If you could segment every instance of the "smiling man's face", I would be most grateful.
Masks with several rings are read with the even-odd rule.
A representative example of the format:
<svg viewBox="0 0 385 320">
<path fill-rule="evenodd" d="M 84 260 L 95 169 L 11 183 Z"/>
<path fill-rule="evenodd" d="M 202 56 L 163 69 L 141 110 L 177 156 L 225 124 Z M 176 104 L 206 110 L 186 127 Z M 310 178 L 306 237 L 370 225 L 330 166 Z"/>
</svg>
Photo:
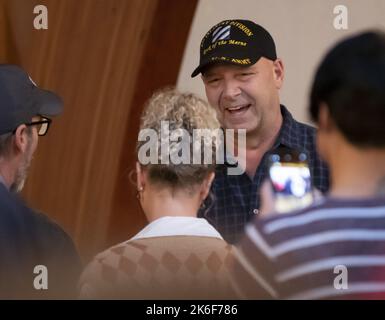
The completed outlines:
<svg viewBox="0 0 385 320">
<path fill-rule="evenodd" d="M 244 67 L 228 64 L 216 64 L 209 68 L 202 76 L 204 82 L 207 98 L 210 104 L 217 109 L 218 119 L 225 129 L 245 129 L 248 135 L 258 135 L 261 131 L 266 130 L 270 127 L 272 121 L 277 120 L 277 112 L 280 112 L 278 92 L 282 85 L 283 79 L 283 68 L 282 63 L 279 59 L 272 61 L 262 57 L 252 66 Z"/>
</svg>

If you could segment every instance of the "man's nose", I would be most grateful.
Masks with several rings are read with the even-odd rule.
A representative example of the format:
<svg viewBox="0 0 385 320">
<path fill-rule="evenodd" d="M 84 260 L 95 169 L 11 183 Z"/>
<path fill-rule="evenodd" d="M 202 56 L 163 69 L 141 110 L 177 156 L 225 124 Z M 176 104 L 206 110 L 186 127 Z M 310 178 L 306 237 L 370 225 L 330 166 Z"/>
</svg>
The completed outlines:
<svg viewBox="0 0 385 320">
<path fill-rule="evenodd" d="M 237 82 L 235 81 L 229 80 L 224 82 L 223 97 L 224 98 L 228 100 L 232 100 L 238 96 L 241 92 L 240 88 Z"/>
</svg>

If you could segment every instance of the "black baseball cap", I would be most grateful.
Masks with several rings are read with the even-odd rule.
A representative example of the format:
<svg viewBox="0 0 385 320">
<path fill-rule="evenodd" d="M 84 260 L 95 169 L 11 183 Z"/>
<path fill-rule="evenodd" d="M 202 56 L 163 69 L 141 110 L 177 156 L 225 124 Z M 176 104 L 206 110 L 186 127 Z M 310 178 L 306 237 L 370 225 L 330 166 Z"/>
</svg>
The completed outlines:
<svg viewBox="0 0 385 320">
<path fill-rule="evenodd" d="M 210 64 L 221 62 L 244 66 L 249 66 L 255 64 L 262 56 L 273 61 L 277 59 L 275 43 L 268 31 L 261 26 L 249 20 L 225 20 L 215 25 L 209 30 L 201 41 L 200 50 L 200 61 L 199 65 L 190 76 L 194 77 Z"/>
<path fill-rule="evenodd" d="M 29 123 L 33 117 L 39 115 L 48 117 L 57 115 L 61 113 L 63 108 L 63 103 L 61 98 L 53 92 L 41 89 L 37 86 L 25 71 L 16 65 L 0 64 L 0 134 L 11 132 L 23 123 Z"/>
</svg>

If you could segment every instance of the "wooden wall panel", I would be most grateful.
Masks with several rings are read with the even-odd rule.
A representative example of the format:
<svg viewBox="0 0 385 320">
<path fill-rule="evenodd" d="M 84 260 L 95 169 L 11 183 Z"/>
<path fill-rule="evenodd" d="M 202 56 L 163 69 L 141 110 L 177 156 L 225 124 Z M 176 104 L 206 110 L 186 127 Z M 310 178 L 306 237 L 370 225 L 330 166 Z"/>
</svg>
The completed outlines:
<svg viewBox="0 0 385 320">
<path fill-rule="evenodd" d="M 159 1 L 148 38 L 143 58 L 138 75 L 132 103 L 133 107 L 129 117 L 125 135 L 126 139 L 121 149 L 120 165 L 119 174 L 117 181 L 110 226 L 107 243 L 111 244 L 125 240 L 134 235 L 147 223 L 141 211 L 136 198 L 136 189 L 128 179 L 129 173 L 134 170 L 136 160 L 135 149 L 141 111 L 144 104 L 154 91 L 162 87 L 176 85 L 178 75 L 191 24 L 197 4 L 196 0 L 165 0 Z"/>
<path fill-rule="evenodd" d="M 137 135 L 138 119 L 144 102 L 153 90 L 167 84 L 175 84 L 189 28 L 197 1 L 159 0 L 2 0 L 4 17 L 0 24 L 0 40 L 6 42 L 5 49 L 0 50 L 0 57 L 8 62 L 22 65 L 38 84 L 59 93 L 65 101 L 64 114 L 55 119 L 48 135 L 41 138 L 23 194 L 30 204 L 51 216 L 71 234 L 85 259 L 94 254 L 116 240 L 125 239 L 144 224 L 144 219 L 134 201 L 132 185 L 128 184 L 126 171 L 135 161 L 134 147 Z M 33 25 L 33 6 L 44 3 L 48 9 L 48 30 L 34 30 Z"/>
<path fill-rule="evenodd" d="M 6 44 L 8 43 L 7 38 L 8 32 L 8 28 L 6 24 L 5 11 L 5 4 L 3 0 L 0 0 L 0 62 L 2 61 L 6 61 L 7 59 L 7 46 Z"/>
</svg>

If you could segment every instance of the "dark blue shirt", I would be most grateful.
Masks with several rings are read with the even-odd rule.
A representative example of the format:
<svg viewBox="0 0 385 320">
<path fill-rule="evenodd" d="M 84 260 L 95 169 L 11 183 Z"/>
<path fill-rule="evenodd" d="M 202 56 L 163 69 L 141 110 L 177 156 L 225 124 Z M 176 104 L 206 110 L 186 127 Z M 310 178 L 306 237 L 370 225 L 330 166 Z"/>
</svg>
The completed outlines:
<svg viewBox="0 0 385 320">
<path fill-rule="evenodd" d="M 55 223 L 42 214 L 28 208 L 18 196 L 10 192 L 0 180 L 0 299 L 39 299 L 76 298 L 77 281 L 81 271 L 81 262 L 75 247 L 69 236 Z M 38 265 L 46 266 L 48 273 L 48 290 L 36 290 L 34 286 L 34 279 L 39 275 L 34 273 L 34 268 Z"/>
<path fill-rule="evenodd" d="M 316 129 L 308 125 L 296 121 L 285 107 L 281 104 L 281 110 L 283 118 L 282 126 L 272 149 L 263 156 L 254 176 L 252 180 L 245 172 L 241 175 L 227 175 L 228 164 L 218 165 L 216 172 L 216 176 L 211 189 L 212 197 L 208 198 L 205 204 L 206 209 L 200 209 L 199 216 L 205 218 L 219 231 L 226 241 L 233 244 L 237 242 L 244 231 L 245 224 L 256 214 L 258 214 L 260 205 L 259 194 L 259 188 L 264 180 L 267 176 L 268 158 L 269 153 L 279 147 L 283 146 L 307 153 L 314 187 L 318 189 L 322 192 L 327 192 L 329 185 L 329 173 L 327 167 L 320 159 L 316 151 L 316 146 L 315 139 Z"/>
</svg>

